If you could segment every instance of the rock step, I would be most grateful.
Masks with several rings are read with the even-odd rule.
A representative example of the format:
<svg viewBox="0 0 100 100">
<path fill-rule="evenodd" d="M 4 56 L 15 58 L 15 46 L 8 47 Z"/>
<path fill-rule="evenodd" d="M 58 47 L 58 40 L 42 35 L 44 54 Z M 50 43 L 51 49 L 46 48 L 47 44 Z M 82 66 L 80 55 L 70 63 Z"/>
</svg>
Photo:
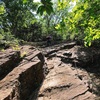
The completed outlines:
<svg viewBox="0 0 100 100">
<path fill-rule="evenodd" d="M 41 58 L 44 58 L 42 54 L 37 50 L 35 50 L 35 51 L 31 53 L 31 55 L 26 56 L 20 63 L 20 64 L 13 69 L 7 76 L 0 81 L 0 100 L 27 100 L 32 92 L 34 90 L 41 84 L 44 78 L 44 70 L 43 68 L 44 64 L 44 60 L 41 60 Z"/>
<path fill-rule="evenodd" d="M 57 51 L 65 49 L 69 49 L 75 46 L 77 44 L 74 42 L 70 42 L 72 43 L 63 43 L 62 45 L 60 44 L 61 45 L 56 45 L 53 47 L 48 47 L 42 50 L 43 54 L 47 57 L 53 53 L 57 52 Z"/>
</svg>

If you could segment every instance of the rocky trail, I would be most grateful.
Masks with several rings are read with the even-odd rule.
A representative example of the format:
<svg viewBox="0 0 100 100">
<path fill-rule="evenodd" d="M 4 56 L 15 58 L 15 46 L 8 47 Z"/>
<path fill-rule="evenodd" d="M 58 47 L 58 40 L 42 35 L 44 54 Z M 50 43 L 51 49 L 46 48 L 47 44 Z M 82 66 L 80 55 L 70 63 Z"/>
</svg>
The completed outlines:
<svg viewBox="0 0 100 100">
<path fill-rule="evenodd" d="M 99 57 L 100 59 L 100 49 L 90 48 L 86 48 L 78 45 L 77 46 L 75 42 L 70 42 L 72 43 L 64 43 L 57 45 L 49 47 L 44 48 L 40 48 L 38 49 L 32 46 L 24 45 L 26 46 L 21 46 L 21 47 L 20 51 L 15 51 L 11 49 L 7 49 L 6 52 L 0 52 L 0 100 L 100 100 L 100 92 L 99 94 L 100 88 L 100 68 L 98 67 L 100 63 L 98 62 L 100 62 Z M 24 55 L 23 59 L 22 57 L 21 59 L 20 55 Z"/>
</svg>

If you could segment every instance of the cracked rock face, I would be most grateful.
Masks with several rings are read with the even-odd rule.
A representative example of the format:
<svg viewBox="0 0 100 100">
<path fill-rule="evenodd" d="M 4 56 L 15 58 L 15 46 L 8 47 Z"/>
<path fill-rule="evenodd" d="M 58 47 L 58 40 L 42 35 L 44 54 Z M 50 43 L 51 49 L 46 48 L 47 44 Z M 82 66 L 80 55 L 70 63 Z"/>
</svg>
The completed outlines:
<svg viewBox="0 0 100 100">
<path fill-rule="evenodd" d="M 89 54 L 89 51 L 92 49 L 86 50 L 85 49 L 85 48 L 79 46 L 75 46 L 75 43 L 71 43 L 67 44 L 61 45 L 61 48 L 59 45 L 53 48 L 48 47 L 46 51 L 46 47 L 43 51 L 43 55 L 40 51 L 33 47 L 27 46 L 22 46 L 21 49 L 21 53 L 26 52 L 26 55 L 22 61 L 18 62 L 19 63 L 15 66 L 17 67 L 13 67 L 10 73 L 3 77 L 1 81 L 0 79 L 0 100 L 95 100 L 95 96 L 92 91 L 91 80 L 86 70 L 80 68 L 82 64 L 82 67 L 86 65 L 91 62 L 92 62 L 92 58 L 90 58 L 97 54 L 93 51 Z M 99 51 L 97 55 L 100 55 Z M 45 57 L 43 56 L 44 54 L 45 56 Z M 1 58 L 3 57 L 1 56 L 0 56 Z M 8 66 L 10 66 L 9 63 Z M 80 64 L 79 65 L 79 66 L 76 65 Z"/>
<path fill-rule="evenodd" d="M 81 80 L 79 78 L 77 75 L 77 71 L 73 69 L 72 70 L 71 64 L 65 64 L 63 63 L 59 60 L 55 58 L 53 59 L 48 61 L 48 67 L 52 65 L 49 64 L 54 64 L 54 68 L 52 69 L 50 69 L 50 71 L 46 77 L 46 78 L 43 83 L 38 92 L 38 96 L 37 99 L 35 98 L 31 98 L 30 100 L 94 100 L 94 96 L 95 97 L 90 91 L 89 93 L 89 89 L 85 83 Z M 59 64 L 57 65 L 59 66 L 55 66 L 55 63 Z"/>
<path fill-rule="evenodd" d="M 87 61 L 83 58 L 80 57 L 87 57 L 89 59 L 90 56 L 87 56 L 86 52 L 84 50 L 81 52 L 79 53 L 82 53 L 78 55 L 78 50 L 80 50 L 80 47 L 76 46 L 75 47 L 68 49 L 64 49 L 60 50 L 60 48 L 56 53 L 56 57 L 55 55 L 51 57 L 52 54 L 49 55 L 47 60 L 47 64 L 49 72 L 42 84 L 31 96 L 29 100 L 95 100 L 95 95 L 91 92 L 91 88 L 92 88 L 89 83 L 90 79 L 87 72 L 86 71 L 81 69 L 76 66 L 73 65 L 73 60 L 77 58 L 78 61 L 84 60 L 84 63 L 87 63 Z M 64 59 L 65 61 L 61 60 Z M 51 50 L 50 52 L 52 52 Z"/>
<path fill-rule="evenodd" d="M 13 64 L 13 68 L 10 65 L 10 63 L 7 63 L 7 67 L 11 69 L 12 69 L 2 80 L 0 80 L 0 100 L 27 100 L 32 92 L 34 90 L 41 84 L 44 78 L 44 71 L 43 67 L 44 65 L 44 61 L 43 57 L 44 58 L 40 51 L 39 51 L 36 49 L 32 48 L 29 46 L 21 48 L 23 49 L 28 52 L 27 53 L 26 57 L 24 57 L 24 59 L 17 64 L 19 65 L 15 66 Z M 7 54 L 12 56 L 11 57 L 18 52 L 16 50 L 15 53 L 8 52 L 10 53 Z M 16 63 L 17 60 L 16 59 L 12 59 L 12 62 L 15 63 Z M 4 70 L 6 69 L 5 65 L 2 66 L 5 68 Z M 6 55 L 6 52 L 2 53 Z M 13 58 L 16 57 L 15 55 Z"/>
</svg>

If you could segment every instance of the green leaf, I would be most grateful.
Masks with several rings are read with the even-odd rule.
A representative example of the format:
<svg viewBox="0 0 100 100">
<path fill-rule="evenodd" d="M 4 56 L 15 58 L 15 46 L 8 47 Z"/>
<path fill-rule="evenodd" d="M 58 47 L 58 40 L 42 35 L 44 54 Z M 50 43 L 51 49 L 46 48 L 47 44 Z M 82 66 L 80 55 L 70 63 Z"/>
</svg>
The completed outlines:
<svg viewBox="0 0 100 100">
<path fill-rule="evenodd" d="M 44 5 L 42 5 L 38 7 L 37 13 L 40 13 L 40 15 L 43 15 L 43 12 L 47 11 L 46 10 Z"/>
<path fill-rule="evenodd" d="M 24 4 L 28 2 L 28 0 L 23 0 L 23 2 Z"/>
<path fill-rule="evenodd" d="M 4 14 L 5 10 L 4 5 L 0 5 L 0 14 Z"/>
</svg>

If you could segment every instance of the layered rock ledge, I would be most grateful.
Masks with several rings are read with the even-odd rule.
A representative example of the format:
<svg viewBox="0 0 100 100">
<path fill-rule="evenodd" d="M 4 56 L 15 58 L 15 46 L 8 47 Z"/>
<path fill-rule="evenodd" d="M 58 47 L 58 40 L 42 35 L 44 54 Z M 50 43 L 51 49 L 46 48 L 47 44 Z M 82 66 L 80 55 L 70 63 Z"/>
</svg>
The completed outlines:
<svg viewBox="0 0 100 100">
<path fill-rule="evenodd" d="M 37 88 L 37 90 L 32 92 L 34 93 L 31 95 L 29 100 L 95 100 L 95 95 L 93 92 L 93 87 L 91 77 L 90 77 L 88 72 L 84 69 L 93 63 L 100 57 L 100 53 L 99 50 L 96 51 L 91 48 L 88 48 L 88 49 L 84 47 L 76 45 L 73 43 L 69 43 L 71 44 L 66 44 L 62 46 L 57 46 L 53 48 L 48 47 L 43 50 L 44 54 L 47 58 L 47 64 L 49 72 L 42 84 L 41 87 Z"/>
<path fill-rule="evenodd" d="M 91 68 L 94 70 L 87 69 L 94 64 L 98 64 L 100 56 L 100 50 L 98 49 L 88 48 L 88 49 L 81 46 L 76 45 L 74 42 L 71 43 L 64 44 L 60 46 L 58 45 L 53 46 L 55 47 L 40 48 L 41 52 L 35 48 L 31 46 L 22 46 L 20 51 L 12 51 L 1 53 L 0 51 L 0 67 L 1 77 L 2 75 L 0 82 L 0 100 L 95 100 L 96 95 L 94 94 L 93 89 L 93 82 L 90 76 L 91 73 L 94 74 L 95 67 Z M 20 58 L 20 54 L 24 54 L 24 59 Z M 6 58 L 10 58 L 8 59 L 6 61 Z M 98 70 L 100 70 L 99 67 Z"/>
<path fill-rule="evenodd" d="M 27 46 L 27 47 L 26 51 L 24 47 L 22 48 L 27 52 L 26 56 L 15 68 L 0 81 L 0 100 L 27 100 L 32 92 L 34 90 L 41 84 L 44 78 L 43 67 L 44 66 L 44 62 L 43 58 L 44 58 L 40 51 L 37 50 L 33 48 L 31 48 Z M 15 63 L 17 62 L 13 59 L 12 58 L 13 63 Z M 10 63 L 6 66 L 9 67 L 10 69 L 10 66 L 11 68 Z M 17 52 L 18 51 L 15 51 L 15 55 Z M 7 53 L 10 54 L 11 54 L 11 52 Z M 3 67 L 5 67 L 4 64 Z"/>
</svg>

